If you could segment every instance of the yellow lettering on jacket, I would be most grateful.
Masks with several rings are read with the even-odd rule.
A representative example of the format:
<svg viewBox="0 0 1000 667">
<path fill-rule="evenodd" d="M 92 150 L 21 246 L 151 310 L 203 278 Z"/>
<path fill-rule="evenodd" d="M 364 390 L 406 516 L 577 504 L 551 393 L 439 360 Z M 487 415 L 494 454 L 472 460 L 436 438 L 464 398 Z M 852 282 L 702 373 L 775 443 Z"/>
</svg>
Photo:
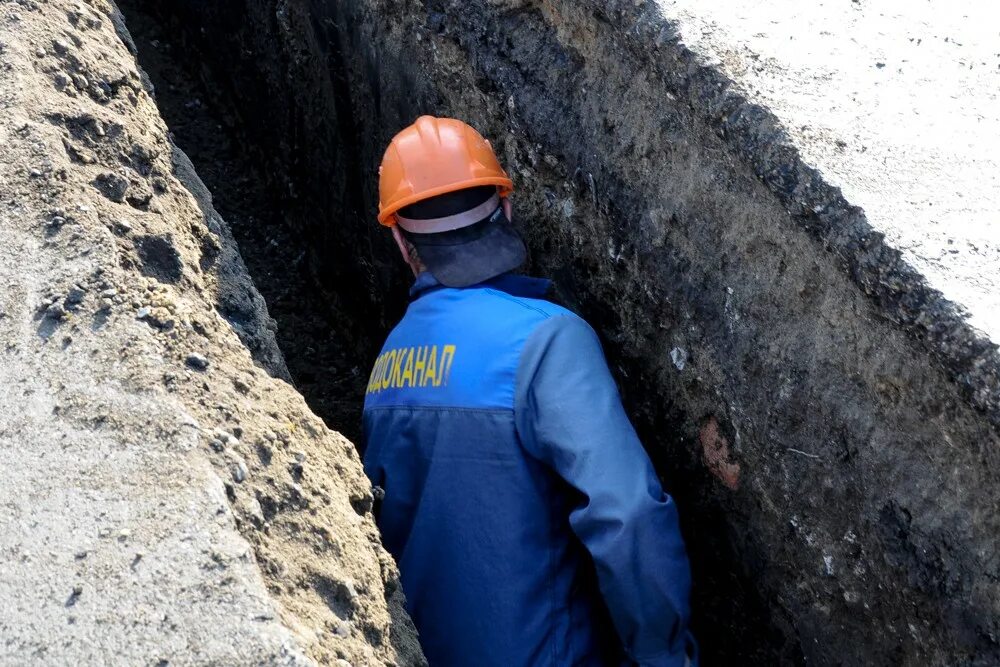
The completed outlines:
<svg viewBox="0 0 1000 667">
<path fill-rule="evenodd" d="M 413 387 L 413 368 L 414 348 L 407 348 L 406 355 L 406 361 L 403 373 L 401 379 L 401 386 Z"/>
<path fill-rule="evenodd" d="M 374 389 L 377 381 L 376 378 L 380 378 L 380 370 L 386 356 L 383 354 L 378 357 L 374 365 L 370 375 L 367 387 L 367 393 L 371 393 Z"/>
<path fill-rule="evenodd" d="M 413 347 L 395 348 L 384 352 L 376 359 L 369 377 L 366 393 L 375 394 L 391 389 L 443 387 L 447 386 L 457 349 L 455 345 L 428 345 Z"/>
<path fill-rule="evenodd" d="M 427 367 L 421 387 L 431 384 L 433 386 L 437 386 L 435 381 L 437 376 L 436 374 L 437 368 L 437 346 L 431 346 L 429 356 L 427 362 Z"/>
<path fill-rule="evenodd" d="M 404 348 L 400 348 L 392 351 L 396 353 L 394 360 L 391 376 L 391 380 L 390 387 L 395 388 L 401 388 L 401 371 L 406 349 Z"/>
<path fill-rule="evenodd" d="M 456 345 L 445 345 L 443 347 L 441 361 L 441 373 L 435 386 L 441 383 L 447 386 L 456 349 Z"/>
<path fill-rule="evenodd" d="M 422 382 L 426 371 L 426 362 L 428 354 L 428 346 L 422 346 L 417 348 L 414 363 L 412 386 L 417 387 L 422 386 Z"/>
<path fill-rule="evenodd" d="M 381 391 L 388 389 L 392 380 L 391 371 L 393 367 L 393 363 L 397 356 L 397 350 L 392 350 L 387 353 L 381 377 L 380 388 Z"/>
</svg>

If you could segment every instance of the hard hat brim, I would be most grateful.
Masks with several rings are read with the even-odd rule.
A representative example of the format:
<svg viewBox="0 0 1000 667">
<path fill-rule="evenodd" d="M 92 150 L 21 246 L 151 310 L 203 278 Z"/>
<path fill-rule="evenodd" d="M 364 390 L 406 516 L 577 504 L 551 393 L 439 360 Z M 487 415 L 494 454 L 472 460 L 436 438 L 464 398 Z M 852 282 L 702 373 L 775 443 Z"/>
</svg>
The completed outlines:
<svg viewBox="0 0 1000 667">
<path fill-rule="evenodd" d="M 492 176 L 461 181 L 428 190 L 392 201 L 379 211 L 378 220 L 382 225 L 391 227 L 395 222 L 395 214 L 402 208 L 430 198 L 464 189 L 481 186 L 492 185 L 498 187 L 502 198 L 511 194 L 513 190 L 513 183 L 509 178 Z"/>
</svg>

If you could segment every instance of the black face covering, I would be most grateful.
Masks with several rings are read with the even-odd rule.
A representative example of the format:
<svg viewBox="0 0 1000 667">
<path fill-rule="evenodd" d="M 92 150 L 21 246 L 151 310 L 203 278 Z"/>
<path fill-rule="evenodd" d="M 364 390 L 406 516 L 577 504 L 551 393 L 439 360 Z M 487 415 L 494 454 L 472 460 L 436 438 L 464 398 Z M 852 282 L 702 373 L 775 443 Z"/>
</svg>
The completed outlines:
<svg viewBox="0 0 1000 667">
<path fill-rule="evenodd" d="M 526 251 L 523 241 L 503 212 L 502 206 L 498 206 L 482 220 L 461 228 L 432 234 L 424 234 L 401 230 L 405 238 L 416 247 L 421 259 L 435 278 L 444 285 L 450 287 L 465 287 L 479 283 L 517 268 L 526 261 Z M 458 214 L 480 206 L 496 194 L 496 188 L 487 186 L 464 190 L 423 201 L 405 208 L 398 212 L 400 216 L 414 221 L 435 219 Z"/>
</svg>

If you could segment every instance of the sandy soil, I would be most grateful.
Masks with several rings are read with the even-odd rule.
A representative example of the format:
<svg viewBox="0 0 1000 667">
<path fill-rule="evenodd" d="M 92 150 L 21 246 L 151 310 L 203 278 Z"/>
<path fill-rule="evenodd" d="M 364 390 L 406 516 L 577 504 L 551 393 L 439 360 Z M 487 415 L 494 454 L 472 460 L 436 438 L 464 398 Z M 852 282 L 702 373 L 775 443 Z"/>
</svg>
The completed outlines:
<svg viewBox="0 0 1000 667">
<path fill-rule="evenodd" d="M 0 375 L 5 409 L 0 417 L 0 522 L 0 635 L 0 663 L 259 664 L 327 663 L 412 664 L 422 661 L 404 616 L 385 599 L 397 576 L 369 514 L 372 498 L 352 443 L 325 427 L 290 384 L 263 301 L 248 276 L 231 235 L 185 157 L 172 142 L 128 46 L 131 40 L 109 2 L 27 1 L 0 4 L 0 272 L 5 288 L 0 296 Z"/>
</svg>

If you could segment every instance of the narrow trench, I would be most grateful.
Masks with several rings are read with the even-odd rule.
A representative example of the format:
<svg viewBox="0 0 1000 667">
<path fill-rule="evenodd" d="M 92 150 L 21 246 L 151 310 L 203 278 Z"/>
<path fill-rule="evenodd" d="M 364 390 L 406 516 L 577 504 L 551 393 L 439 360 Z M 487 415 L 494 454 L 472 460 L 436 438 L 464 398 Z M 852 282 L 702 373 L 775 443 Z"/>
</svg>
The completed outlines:
<svg viewBox="0 0 1000 667">
<path fill-rule="evenodd" d="M 376 355 L 379 340 L 366 325 L 377 317 L 352 305 L 343 295 L 324 289 L 310 260 L 309 242 L 290 222 L 289 192 L 278 192 L 273 180 L 253 158 L 239 138 L 237 114 L 209 84 L 209 69 L 192 60 L 175 34 L 143 4 L 129 1 L 120 3 L 138 49 L 140 63 L 154 85 L 157 103 L 176 144 L 189 156 L 212 195 L 215 207 L 229 224 L 252 279 L 268 305 L 269 315 L 277 322 L 277 340 L 296 388 L 303 394 L 313 411 L 330 427 L 357 443 L 360 439 L 360 412 L 370 359 Z"/>
<path fill-rule="evenodd" d="M 268 91 L 296 84 L 263 81 L 274 73 L 255 70 L 253 53 L 240 53 L 240 61 L 217 63 L 201 56 L 196 45 L 206 41 L 183 22 L 184 10 L 213 14 L 212 21 L 232 22 L 227 12 L 244 12 L 242 3 L 223 0 L 213 8 L 180 2 L 152 5 L 135 0 L 119 0 L 138 50 L 139 62 L 154 84 L 158 106 L 180 148 L 187 153 L 214 197 L 214 205 L 229 224 L 250 273 L 277 324 L 277 339 L 296 387 L 329 427 L 360 443 L 360 414 L 369 368 L 388 329 L 403 313 L 409 281 L 388 239 L 372 218 L 374 183 L 365 184 L 354 146 L 359 140 L 351 126 L 353 100 L 342 91 L 313 91 L 289 101 L 271 99 Z M 694 628 L 702 643 L 703 664 L 775 664 L 783 653 L 799 660 L 776 626 L 767 603 L 745 579 L 733 548 L 743 537 L 731 533 L 723 508 L 706 497 L 706 473 L 682 458 L 696 448 L 680 440 L 679 417 L 667 398 L 646 396 L 639 388 L 658 385 L 655 373 L 645 362 L 605 341 L 612 367 L 630 380 L 622 385 L 623 398 L 658 470 L 693 473 L 672 478 L 671 490 L 681 509 L 695 577 Z M 601 300 L 582 313 L 596 325 L 619 317 L 611 303 Z M 337 35 L 328 35 L 331 79 L 338 77 Z M 289 114 L 273 124 L 308 136 L 279 136 L 268 124 L 270 114 Z M 316 179 L 326 173 L 344 174 L 344 181 L 316 190 Z M 255 22 L 273 22 L 274 16 L 257 16 L 249 12 L 240 18 L 252 32 Z M 332 107 L 339 113 L 323 124 L 312 116 Z M 304 109 L 310 95 L 333 95 Z M 337 23 L 330 18 L 313 27 L 319 32 Z M 253 43 L 252 33 L 232 42 Z M 266 49 L 265 38 L 252 46 Z"/>
</svg>

